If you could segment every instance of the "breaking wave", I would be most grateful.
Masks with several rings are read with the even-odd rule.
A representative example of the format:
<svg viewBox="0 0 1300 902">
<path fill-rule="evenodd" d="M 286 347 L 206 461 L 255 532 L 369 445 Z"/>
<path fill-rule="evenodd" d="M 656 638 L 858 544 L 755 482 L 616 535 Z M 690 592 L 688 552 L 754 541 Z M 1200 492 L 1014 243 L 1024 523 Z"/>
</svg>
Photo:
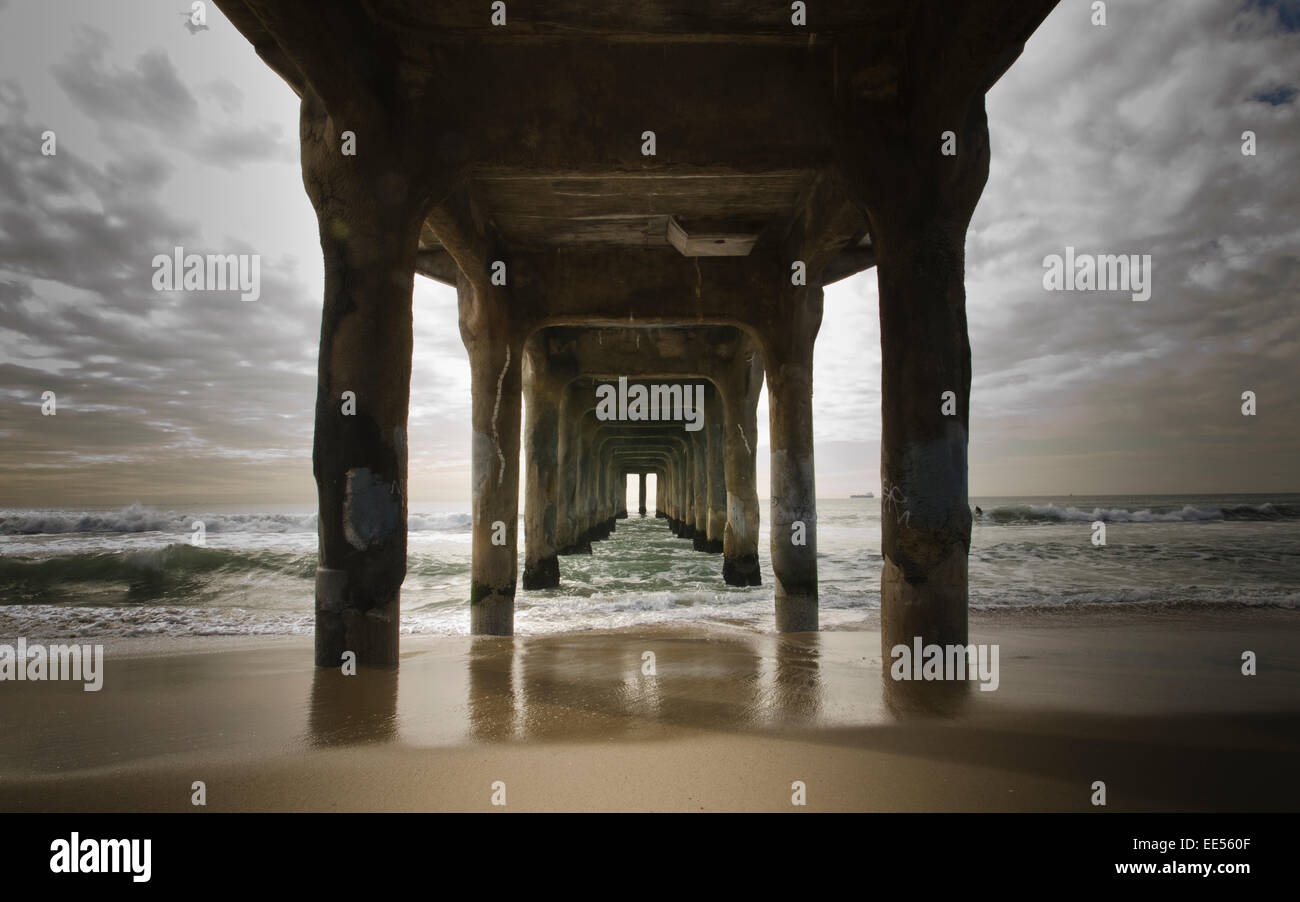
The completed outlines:
<svg viewBox="0 0 1300 902">
<path fill-rule="evenodd" d="M 1241 504 L 1218 508 L 1202 508 L 1186 505 L 1179 509 L 1163 511 L 1150 509 L 1132 510 L 1121 508 L 1094 508 L 1087 510 L 1070 506 L 1062 507 L 1050 503 L 1045 505 L 1014 505 L 994 508 L 984 512 L 979 521 L 997 524 L 1019 524 L 1065 522 L 1187 522 L 1210 521 L 1275 521 L 1300 519 L 1300 504 L 1266 503 L 1258 505 Z"/>
<path fill-rule="evenodd" d="M 85 533 L 116 534 L 157 532 L 190 533 L 196 520 L 202 520 L 208 533 L 261 533 L 265 534 L 314 533 L 317 528 L 317 514 L 214 514 L 161 511 L 136 503 L 117 511 L 0 511 L 0 535 L 48 535 Z M 411 532 L 467 530 L 471 524 L 471 515 L 463 513 L 437 513 L 433 514 L 410 514 L 407 528 Z"/>
<path fill-rule="evenodd" d="M 267 572 L 302 578 L 313 578 L 317 559 L 316 553 L 302 554 L 268 551 L 241 551 L 196 547 L 188 544 L 174 543 L 161 547 L 126 551 L 100 551 L 30 557 L 18 555 L 0 556 L 0 588 L 20 585 L 33 587 L 72 582 L 101 582 L 129 584 L 219 573 Z"/>
</svg>

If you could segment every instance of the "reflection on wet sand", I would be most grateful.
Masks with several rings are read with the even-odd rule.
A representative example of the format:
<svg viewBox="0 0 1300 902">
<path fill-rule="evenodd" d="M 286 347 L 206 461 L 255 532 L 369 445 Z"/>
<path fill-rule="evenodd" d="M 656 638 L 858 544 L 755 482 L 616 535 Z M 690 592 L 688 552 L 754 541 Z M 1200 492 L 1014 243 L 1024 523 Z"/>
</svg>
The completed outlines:
<svg viewBox="0 0 1300 902">
<path fill-rule="evenodd" d="M 312 679 L 309 712 L 311 742 L 319 747 L 398 740 L 421 745 L 471 740 L 475 742 L 633 740 L 660 738 L 682 728 L 720 732 L 785 731 L 871 725 L 919 717 L 962 715 L 972 698 L 968 683 L 894 681 L 879 659 L 861 656 L 861 642 L 850 633 L 767 634 L 713 633 L 707 638 L 664 630 L 645 634 L 575 633 L 536 637 L 479 637 L 466 640 L 458 656 L 437 656 L 415 652 L 404 655 L 400 673 L 404 692 L 399 699 L 397 670 L 361 668 L 356 676 L 345 676 L 336 668 L 318 669 Z"/>
<path fill-rule="evenodd" d="M 564 741 L 617 737 L 629 739 L 652 738 L 681 727 L 723 731 L 802 725 L 815 721 L 820 708 L 817 635 L 792 640 L 761 636 L 727 637 L 709 643 L 703 656 L 698 641 L 663 635 L 605 639 L 579 635 L 477 642 L 470 658 L 470 732 L 477 738 L 505 738 L 504 724 L 514 725 L 509 738 Z"/>
<path fill-rule="evenodd" d="M 340 746 L 366 742 L 382 742 L 398 739 L 397 710 L 399 671 L 395 668 L 374 668 L 358 667 L 356 675 L 344 675 L 340 668 L 318 668 L 313 672 L 309 709 L 309 727 L 311 744 L 318 747 Z"/>
<path fill-rule="evenodd" d="M 0 810 L 191 810 L 190 786 L 203 779 L 213 810 L 487 810 L 495 780 L 509 783 L 511 810 L 789 810 L 792 780 L 806 783 L 810 807 L 832 810 L 1090 810 L 1090 783 L 1105 774 L 1115 810 L 1295 810 L 1297 789 L 1292 774 L 1300 737 L 1296 681 L 1299 626 L 1294 613 L 1261 611 L 1244 624 L 1238 616 L 1170 616 L 1084 621 L 1077 615 L 991 623 L 971 639 L 1001 644 L 997 691 L 937 681 L 893 681 L 882 667 L 879 633 L 863 630 L 779 636 L 717 626 L 510 638 L 412 637 L 404 642 L 400 670 L 360 669 L 355 676 L 312 666 L 310 640 L 132 643 L 106 649 L 106 681 L 98 694 L 57 681 L 12 683 L 0 690 L 0 715 L 15 729 L 0 731 Z M 1240 671 L 1240 648 L 1252 648 L 1271 667 L 1248 679 Z"/>
<path fill-rule="evenodd" d="M 972 696 L 972 683 L 967 681 L 905 681 L 892 679 L 887 665 L 882 665 L 881 681 L 886 710 L 897 720 L 937 716 L 944 717 L 955 717 L 966 711 Z"/>
</svg>

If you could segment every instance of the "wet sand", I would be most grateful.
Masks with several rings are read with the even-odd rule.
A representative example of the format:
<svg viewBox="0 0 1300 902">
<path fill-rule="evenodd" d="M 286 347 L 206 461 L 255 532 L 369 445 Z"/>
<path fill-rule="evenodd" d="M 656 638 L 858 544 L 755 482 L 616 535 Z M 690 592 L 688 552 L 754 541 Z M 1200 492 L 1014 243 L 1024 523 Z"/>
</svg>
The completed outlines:
<svg viewBox="0 0 1300 902">
<path fill-rule="evenodd" d="M 401 668 L 348 675 L 312 667 L 310 638 L 106 639 L 104 689 L 90 694 L 77 683 L 0 682 L 0 811 L 265 811 L 402 810 L 505 811 L 587 810 L 1090 811 L 1093 781 L 1106 782 L 1107 810 L 1244 811 L 1300 809 L 1300 613 L 1136 606 L 1132 609 L 972 613 L 971 641 L 1000 646 L 998 690 L 884 681 L 877 630 L 780 636 L 727 627 L 659 628 L 498 639 L 404 637 Z M 1242 651 L 1258 654 L 1258 676 L 1241 675 Z M 206 784 L 207 808 L 191 806 L 192 782 Z M 806 785 L 806 807 L 792 806 L 793 782 Z M 505 807 L 492 805 L 495 781 L 505 783 Z M 642 673 L 646 651 L 655 653 L 655 675 Z"/>
</svg>

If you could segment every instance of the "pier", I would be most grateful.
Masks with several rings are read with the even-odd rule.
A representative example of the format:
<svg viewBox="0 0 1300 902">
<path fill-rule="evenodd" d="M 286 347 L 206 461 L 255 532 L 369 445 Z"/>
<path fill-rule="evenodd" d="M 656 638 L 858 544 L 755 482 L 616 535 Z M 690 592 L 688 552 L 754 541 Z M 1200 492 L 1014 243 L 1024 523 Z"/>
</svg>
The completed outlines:
<svg viewBox="0 0 1300 902">
<path fill-rule="evenodd" d="M 813 361 L 825 286 L 874 266 L 879 283 L 882 346 L 882 644 L 967 642 L 967 430 L 971 369 L 964 290 L 965 233 L 988 174 L 989 140 L 983 99 L 1056 0 L 869 0 L 792 5 L 698 0 L 508 2 L 499 17 L 481 0 L 387 5 L 299 0 L 215 0 L 256 51 L 301 97 L 302 178 L 318 217 L 325 272 L 313 461 L 319 496 L 319 566 L 316 579 L 316 664 L 335 667 L 346 649 L 367 665 L 397 664 L 400 592 L 406 565 L 407 423 L 412 352 L 412 287 L 416 272 L 456 288 L 472 391 L 473 572 L 468 618 L 473 634 L 511 635 L 516 594 L 561 583 L 565 555 L 587 552 L 625 517 L 626 476 L 656 475 L 656 511 L 701 554 L 721 554 L 719 582 L 773 586 L 777 628 L 789 632 L 817 630 L 817 521 L 812 409 Z M 703 428 L 688 431 L 681 420 L 603 420 L 596 387 L 622 379 L 643 386 L 703 387 Z M 759 573 L 756 404 L 765 383 L 769 399 L 771 574 Z M 518 574 L 521 428 L 526 473 L 524 573 Z M 355 415 L 340 410 L 344 392 L 355 393 Z"/>
</svg>

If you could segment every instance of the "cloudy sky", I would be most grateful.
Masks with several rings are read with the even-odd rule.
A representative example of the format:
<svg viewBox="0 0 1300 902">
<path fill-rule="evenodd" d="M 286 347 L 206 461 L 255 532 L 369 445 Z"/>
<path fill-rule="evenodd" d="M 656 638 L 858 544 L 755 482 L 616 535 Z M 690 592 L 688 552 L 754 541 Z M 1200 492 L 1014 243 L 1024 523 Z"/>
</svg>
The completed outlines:
<svg viewBox="0 0 1300 902">
<path fill-rule="evenodd" d="M 1089 0 L 1063 0 L 987 99 L 994 161 L 967 241 L 967 293 L 974 366 L 971 425 L 971 495 L 1300 491 L 1300 178 L 1300 0 L 1179 0 L 1177 4 L 1112 0 L 1104 27 L 1092 26 Z M 297 99 L 210 3 L 208 29 L 190 33 L 187 2 L 0 0 L 0 506 L 312 502 L 310 451 L 322 272 L 315 220 L 297 168 Z M 815 420 L 819 495 L 879 489 L 880 367 L 876 278 L 873 270 L 830 287 L 816 359 Z M 457 331 L 455 291 L 418 277 L 409 464 L 413 500 L 457 501 L 469 495 L 468 362 Z M 244 304 L 231 292 L 154 292 L 151 260 L 179 245 L 189 252 L 261 254 L 262 297 Z M 1070 245 L 1084 253 L 1151 254 L 1153 297 L 1137 304 L 1124 292 L 1045 292 L 1042 260 Z M 766 487 L 766 397 L 760 409 L 760 486 Z M 1241 393 L 1256 392 L 1258 416 L 1241 416 Z M 45 391 L 57 393 L 57 416 L 40 415 Z M 57 155 L 41 155 L 42 133 L 56 133 Z M 1257 155 L 1240 152 L 1246 129 L 1257 134 Z"/>
</svg>

